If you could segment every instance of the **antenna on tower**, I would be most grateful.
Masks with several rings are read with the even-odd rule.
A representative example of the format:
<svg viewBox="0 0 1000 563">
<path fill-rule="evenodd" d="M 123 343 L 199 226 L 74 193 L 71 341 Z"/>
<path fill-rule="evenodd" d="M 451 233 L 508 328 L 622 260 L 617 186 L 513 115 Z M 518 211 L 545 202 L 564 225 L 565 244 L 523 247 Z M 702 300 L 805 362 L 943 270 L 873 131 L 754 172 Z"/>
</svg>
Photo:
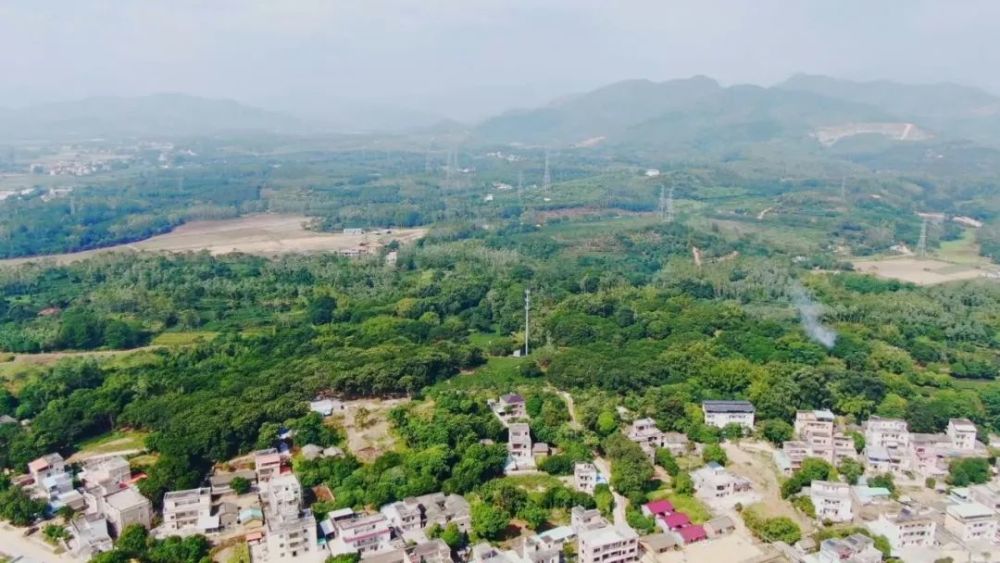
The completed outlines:
<svg viewBox="0 0 1000 563">
<path fill-rule="evenodd" d="M 928 220 L 925 216 L 922 223 L 920 234 L 918 242 L 917 252 L 920 257 L 925 257 L 926 255 L 927 238 L 928 224 Z"/>
<path fill-rule="evenodd" d="M 545 154 L 544 166 L 543 183 L 543 188 L 544 192 L 548 193 L 551 185 L 550 164 L 549 152 L 546 147 Z"/>
<path fill-rule="evenodd" d="M 529 347 L 530 313 L 530 289 L 525 289 L 525 346 L 524 351 L 525 356 L 528 356 L 530 348 Z"/>
</svg>

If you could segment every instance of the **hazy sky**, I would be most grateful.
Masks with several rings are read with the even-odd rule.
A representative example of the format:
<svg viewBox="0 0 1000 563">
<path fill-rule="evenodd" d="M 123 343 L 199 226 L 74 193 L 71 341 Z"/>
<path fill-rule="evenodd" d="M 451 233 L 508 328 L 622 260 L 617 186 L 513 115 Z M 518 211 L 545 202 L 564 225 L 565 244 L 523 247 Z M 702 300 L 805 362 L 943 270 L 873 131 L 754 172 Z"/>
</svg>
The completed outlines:
<svg viewBox="0 0 1000 563">
<path fill-rule="evenodd" d="M 861 79 L 884 78 L 906 81 L 954 81 L 1000 91 L 1000 2 L 993 0 L 928 1 L 918 0 L 731 0 L 727 1 L 605 0 L 0 0 L 0 107 L 107 94 L 131 95 L 170 91 L 229 98 L 304 113 L 322 111 L 342 100 L 362 100 L 410 107 L 467 118 L 512 105 L 536 104 L 552 96 L 627 78 L 666 79 L 704 73 L 725 82 L 775 83 L 798 71 Z"/>
</svg>

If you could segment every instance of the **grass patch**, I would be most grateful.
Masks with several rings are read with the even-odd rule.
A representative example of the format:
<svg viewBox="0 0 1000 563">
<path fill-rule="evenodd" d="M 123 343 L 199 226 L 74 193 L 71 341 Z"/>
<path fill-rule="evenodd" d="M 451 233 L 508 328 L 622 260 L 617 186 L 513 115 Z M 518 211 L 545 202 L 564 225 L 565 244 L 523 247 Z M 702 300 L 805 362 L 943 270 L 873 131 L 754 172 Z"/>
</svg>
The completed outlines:
<svg viewBox="0 0 1000 563">
<path fill-rule="evenodd" d="M 475 346 L 477 346 L 483 349 L 488 349 L 492 342 L 509 338 L 508 336 L 497 333 L 475 332 L 469 335 L 469 343 Z"/>
<path fill-rule="evenodd" d="M 148 435 L 147 432 L 132 430 L 122 431 L 116 430 L 104 435 L 93 438 L 80 443 L 78 449 L 82 452 L 93 454 L 100 454 L 118 451 L 145 448 L 145 440 Z"/>
<path fill-rule="evenodd" d="M 159 334 L 152 340 L 151 344 L 162 346 L 180 346 L 196 344 L 196 343 L 210 341 L 216 337 L 219 333 L 208 331 L 189 331 L 187 332 L 168 332 Z"/>
<path fill-rule="evenodd" d="M 477 390 L 490 389 L 507 390 L 520 385 L 540 385 L 544 384 L 543 378 L 526 378 L 520 374 L 520 366 L 532 360 L 524 358 L 506 357 L 489 357 L 486 364 L 471 373 L 458 375 L 452 378 L 433 385 L 432 390 Z"/>
<path fill-rule="evenodd" d="M 976 241 L 975 229 L 965 229 L 961 238 L 954 240 L 946 241 L 942 241 L 939 248 L 935 254 L 940 259 L 958 264 L 973 265 L 988 263 L 989 261 L 980 255 L 980 248 Z"/>
<path fill-rule="evenodd" d="M 0 385 L 12 392 L 16 394 L 31 380 L 45 373 L 47 369 L 45 365 L 26 362 L 7 362 L 0 365 Z"/>
<path fill-rule="evenodd" d="M 562 484 L 562 482 L 555 476 L 545 473 L 537 473 L 539 474 L 519 475 L 509 476 L 501 478 L 503 482 L 508 483 L 530 492 L 540 492 L 552 487 Z"/>
</svg>

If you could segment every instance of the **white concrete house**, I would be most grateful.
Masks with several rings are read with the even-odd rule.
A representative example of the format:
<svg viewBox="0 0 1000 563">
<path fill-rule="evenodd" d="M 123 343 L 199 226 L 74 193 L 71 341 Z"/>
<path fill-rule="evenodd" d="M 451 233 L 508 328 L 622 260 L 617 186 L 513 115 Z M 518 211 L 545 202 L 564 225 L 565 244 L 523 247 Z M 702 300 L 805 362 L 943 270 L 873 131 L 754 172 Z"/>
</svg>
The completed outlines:
<svg viewBox="0 0 1000 563">
<path fill-rule="evenodd" d="M 878 519 L 867 524 L 868 529 L 874 534 L 886 536 L 895 554 L 900 550 L 911 548 L 930 547 L 935 544 L 936 523 L 929 513 L 920 513 L 907 507 L 895 514 L 885 513 L 880 513 Z"/>
<path fill-rule="evenodd" d="M 750 402 L 737 400 L 703 401 L 702 406 L 705 420 L 705 424 L 719 428 L 723 428 L 731 424 L 736 424 L 752 430 L 754 423 L 755 409 Z"/>
<path fill-rule="evenodd" d="M 850 486 L 845 483 L 826 481 L 813 481 L 810 486 L 809 495 L 816 512 L 816 518 L 820 521 L 830 521 L 835 523 L 850 522 L 853 518 L 853 503 Z"/>
</svg>

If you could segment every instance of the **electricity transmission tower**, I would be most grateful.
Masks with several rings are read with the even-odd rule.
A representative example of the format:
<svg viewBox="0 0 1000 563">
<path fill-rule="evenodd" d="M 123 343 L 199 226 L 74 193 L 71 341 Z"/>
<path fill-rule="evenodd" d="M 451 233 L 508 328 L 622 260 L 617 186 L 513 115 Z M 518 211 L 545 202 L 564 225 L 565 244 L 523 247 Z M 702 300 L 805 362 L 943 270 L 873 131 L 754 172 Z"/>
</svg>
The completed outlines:
<svg viewBox="0 0 1000 563">
<path fill-rule="evenodd" d="M 545 155 L 544 165 L 543 184 L 543 192 L 548 193 L 551 185 L 550 164 L 549 152 L 546 148 Z"/>
<path fill-rule="evenodd" d="M 529 349 L 530 321 L 530 289 L 525 289 L 525 343 L 524 352 L 525 356 L 528 356 L 530 348 Z"/>
<path fill-rule="evenodd" d="M 666 213 L 666 223 L 672 223 L 674 219 L 674 188 L 675 187 L 671 186 L 668 191 L 665 213 Z"/>
<path fill-rule="evenodd" d="M 925 217 L 922 222 L 920 234 L 918 242 L 917 252 L 920 257 L 925 257 L 926 255 L 927 238 L 928 224 L 928 219 Z"/>
</svg>

